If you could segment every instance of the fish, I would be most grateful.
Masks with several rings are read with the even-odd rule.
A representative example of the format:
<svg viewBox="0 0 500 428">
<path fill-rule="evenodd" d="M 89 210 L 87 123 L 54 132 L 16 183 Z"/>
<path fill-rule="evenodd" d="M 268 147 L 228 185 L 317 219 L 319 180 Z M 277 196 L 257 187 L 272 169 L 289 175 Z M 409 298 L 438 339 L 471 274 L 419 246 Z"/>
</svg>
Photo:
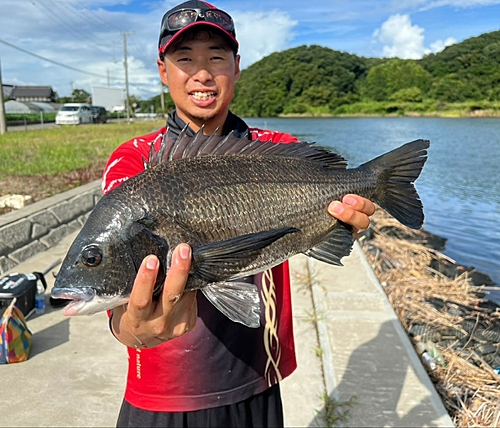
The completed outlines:
<svg viewBox="0 0 500 428">
<path fill-rule="evenodd" d="M 188 243 L 192 248 L 192 263 L 185 291 L 200 290 L 213 305 L 231 320 L 253 328 L 260 326 L 260 301 L 257 287 L 244 279 L 273 267 L 300 253 L 332 265 L 342 266 L 341 259 L 350 254 L 354 241 L 352 227 L 332 217 L 327 210 L 329 203 L 353 192 L 376 203 L 403 224 L 414 229 L 422 228 L 424 218 L 423 205 L 414 185 L 427 159 L 429 140 L 417 139 L 354 168 L 347 168 L 347 160 L 326 148 L 306 141 L 283 144 L 237 137 L 233 134 L 223 137 L 213 134 L 207 137 L 202 129 L 192 137 L 187 136 L 185 128 L 175 141 L 165 136 L 158 151 L 152 144 L 148 159 L 144 159 L 144 171 L 122 183 L 100 199 L 70 247 L 58 273 L 51 294 L 53 298 L 71 300 L 64 312 L 67 316 L 91 314 L 125 304 L 129 299 L 135 278 L 142 261 L 147 255 L 155 254 L 161 263 L 153 294 L 154 300 L 159 298 L 171 261 L 173 251 L 179 243 Z"/>
</svg>

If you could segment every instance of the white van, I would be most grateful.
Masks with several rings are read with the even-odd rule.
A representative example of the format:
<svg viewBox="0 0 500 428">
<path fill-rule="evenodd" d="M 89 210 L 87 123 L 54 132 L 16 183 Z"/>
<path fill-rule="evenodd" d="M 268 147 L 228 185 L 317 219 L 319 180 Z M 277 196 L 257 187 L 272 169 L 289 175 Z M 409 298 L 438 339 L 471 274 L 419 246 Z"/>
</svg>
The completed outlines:
<svg viewBox="0 0 500 428">
<path fill-rule="evenodd" d="M 81 103 L 65 103 L 59 111 L 56 116 L 55 122 L 57 125 L 70 124 L 77 125 L 75 124 L 89 123 L 93 123 L 93 118 L 92 111 L 89 104 Z"/>
</svg>

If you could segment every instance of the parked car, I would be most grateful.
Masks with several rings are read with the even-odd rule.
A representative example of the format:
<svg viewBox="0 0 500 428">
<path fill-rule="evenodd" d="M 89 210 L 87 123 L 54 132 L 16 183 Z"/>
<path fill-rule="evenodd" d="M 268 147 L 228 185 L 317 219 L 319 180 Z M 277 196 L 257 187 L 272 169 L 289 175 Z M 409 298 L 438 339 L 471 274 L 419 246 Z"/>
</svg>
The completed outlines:
<svg viewBox="0 0 500 428">
<path fill-rule="evenodd" d="M 89 123 L 93 123 L 93 117 L 90 104 L 80 103 L 65 103 L 62 107 L 58 112 L 56 116 L 55 122 L 57 125 L 70 124 L 77 125 L 75 124 Z"/>
<path fill-rule="evenodd" d="M 106 123 L 107 121 L 107 112 L 105 108 L 100 106 L 91 106 L 92 113 L 93 117 L 93 122 L 96 123 Z"/>
</svg>

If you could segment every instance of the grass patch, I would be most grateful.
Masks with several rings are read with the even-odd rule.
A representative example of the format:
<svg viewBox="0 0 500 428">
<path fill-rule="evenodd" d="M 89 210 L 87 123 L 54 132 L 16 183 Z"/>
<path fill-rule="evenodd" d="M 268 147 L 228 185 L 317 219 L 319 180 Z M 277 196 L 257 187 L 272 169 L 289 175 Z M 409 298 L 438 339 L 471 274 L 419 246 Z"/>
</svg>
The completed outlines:
<svg viewBox="0 0 500 428">
<path fill-rule="evenodd" d="M 358 402 L 356 396 L 351 396 L 349 400 L 344 402 L 339 402 L 331 397 L 327 393 L 323 393 L 320 397 L 323 402 L 324 406 L 322 412 L 322 417 L 324 418 L 325 426 L 329 428 L 340 426 L 345 426 L 345 425 L 350 417 L 350 411 Z"/>
<path fill-rule="evenodd" d="M 55 176 L 72 171 L 97 165 L 103 168 L 112 151 L 121 143 L 134 137 L 152 132 L 164 124 L 164 121 L 152 122 L 137 122 L 129 124 L 123 122 L 100 125 L 86 125 L 58 127 L 44 130 L 20 131 L 10 132 L 0 136 L 0 180 L 10 177 L 27 176 Z"/>
</svg>

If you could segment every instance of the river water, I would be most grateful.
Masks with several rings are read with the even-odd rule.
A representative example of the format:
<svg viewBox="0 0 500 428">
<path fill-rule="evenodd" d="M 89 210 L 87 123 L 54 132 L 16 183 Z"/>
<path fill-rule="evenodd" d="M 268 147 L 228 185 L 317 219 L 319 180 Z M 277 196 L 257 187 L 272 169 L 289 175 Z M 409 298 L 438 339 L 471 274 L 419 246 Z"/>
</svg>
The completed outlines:
<svg viewBox="0 0 500 428">
<path fill-rule="evenodd" d="M 421 138 L 431 140 L 428 160 L 416 185 L 424 206 L 425 220 L 424 229 L 447 239 L 445 254 L 461 264 L 474 267 L 487 274 L 500 286 L 500 119 L 394 118 L 317 118 L 263 119 L 244 119 L 251 126 L 287 132 L 305 140 L 329 147 L 349 161 L 349 167 L 355 167 L 404 143 Z"/>
</svg>

